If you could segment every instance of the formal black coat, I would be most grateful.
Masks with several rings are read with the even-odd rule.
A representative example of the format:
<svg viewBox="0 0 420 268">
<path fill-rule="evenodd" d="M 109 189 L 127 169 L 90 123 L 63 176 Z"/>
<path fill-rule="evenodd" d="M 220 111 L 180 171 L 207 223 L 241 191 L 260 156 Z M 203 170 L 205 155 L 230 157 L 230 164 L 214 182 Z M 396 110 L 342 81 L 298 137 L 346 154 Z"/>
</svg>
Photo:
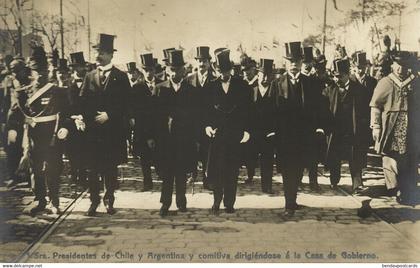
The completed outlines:
<svg viewBox="0 0 420 268">
<path fill-rule="evenodd" d="M 94 161 L 99 161 L 98 163 L 105 165 L 117 165 L 127 160 L 126 137 L 126 129 L 127 99 L 130 85 L 126 74 L 113 66 L 108 77 L 102 86 L 99 77 L 99 70 L 94 70 L 86 75 L 80 94 L 81 98 L 81 112 L 87 125 L 86 130 L 86 136 L 90 155 L 89 160 Z M 109 120 L 102 125 L 95 123 L 94 119 L 98 111 L 108 113 Z"/>
<path fill-rule="evenodd" d="M 220 183 L 215 181 L 228 174 L 221 174 L 222 171 L 233 175 L 233 172 L 222 170 L 222 167 L 225 163 L 218 161 L 223 153 L 223 159 L 227 159 L 229 168 L 233 171 L 239 169 L 240 159 L 240 142 L 245 131 L 250 132 L 250 106 L 251 104 L 250 89 L 246 82 L 239 78 L 231 77 L 229 88 L 227 93 L 224 92 L 220 78 L 215 80 L 206 92 L 205 97 L 206 103 L 205 107 L 206 111 L 204 117 L 204 126 L 210 126 L 217 130 L 215 137 L 210 140 L 211 142 L 207 166 L 207 176 L 214 183 Z"/>
<path fill-rule="evenodd" d="M 251 127 L 251 135 L 259 133 L 265 136 L 270 133 L 275 133 L 276 129 L 276 111 L 277 113 L 276 99 L 277 93 L 274 87 L 270 85 L 267 90 L 264 96 L 261 95 L 258 85 L 257 85 L 252 88 L 251 105 L 251 118 L 253 121 Z"/>
<path fill-rule="evenodd" d="M 134 154 L 139 155 L 145 152 L 149 148 L 146 148 L 147 144 L 147 140 L 152 139 L 155 137 L 154 129 L 153 124 L 153 120 L 155 120 L 155 113 L 157 102 L 156 86 L 163 82 L 156 79 L 154 89 L 150 89 L 146 82 L 142 81 L 133 85 L 131 90 L 130 97 L 130 118 L 135 118 L 134 135 L 134 141 L 133 148 Z"/>
<path fill-rule="evenodd" d="M 300 75 L 300 81 L 298 84 L 301 94 L 292 89 L 292 84 L 287 74 L 272 82 L 272 86 L 276 90 L 277 120 L 276 125 L 277 148 L 280 159 L 280 163 L 287 164 L 287 160 L 293 159 L 297 161 L 301 161 L 304 166 L 305 162 L 313 161 L 317 146 L 317 142 L 316 129 L 328 129 L 329 120 L 328 119 L 328 110 L 326 104 L 322 99 L 321 90 L 320 91 L 321 84 L 312 77 Z"/>
<path fill-rule="evenodd" d="M 348 93 L 347 93 L 353 102 L 352 109 L 353 141 L 352 155 L 353 163 L 361 167 L 366 167 L 366 158 L 370 140 L 371 134 L 369 126 L 369 118 L 370 114 L 369 101 L 369 92 L 358 82 L 350 79 Z M 327 164 L 335 161 L 334 157 L 337 157 L 337 148 L 332 141 L 338 130 L 339 124 L 340 123 L 333 119 L 331 127 L 331 132 L 327 139 L 327 154 L 326 156 Z M 333 85 L 324 89 L 323 94 L 328 98 L 330 111 L 333 117 L 335 117 L 339 100 L 339 88 L 335 85 Z"/>
<path fill-rule="evenodd" d="M 158 160 L 159 169 L 164 175 L 175 172 L 180 173 L 186 173 L 192 171 L 195 163 L 195 145 L 197 140 L 197 136 L 195 131 L 197 118 L 197 100 L 196 89 L 184 80 L 181 84 L 181 88 L 176 93 L 169 79 L 157 85 L 156 92 L 157 97 L 154 112 L 154 116 L 152 129 L 148 131 L 153 133 L 156 141 L 156 149 Z"/>
</svg>

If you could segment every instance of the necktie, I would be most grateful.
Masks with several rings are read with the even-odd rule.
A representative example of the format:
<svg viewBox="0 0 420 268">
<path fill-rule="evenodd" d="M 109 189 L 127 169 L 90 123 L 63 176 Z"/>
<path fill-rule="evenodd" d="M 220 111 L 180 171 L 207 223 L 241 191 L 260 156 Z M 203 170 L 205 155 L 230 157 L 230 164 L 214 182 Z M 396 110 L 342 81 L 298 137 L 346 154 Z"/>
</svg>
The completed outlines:
<svg viewBox="0 0 420 268">
<path fill-rule="evenodd" d="M 111 69 L 107 69 L 109 70 L 100 70 L 100 78 L 102 86 L 104 84 L 107 77 L 106 75 L 109 71 L 110 72 Z"/>
</svg>

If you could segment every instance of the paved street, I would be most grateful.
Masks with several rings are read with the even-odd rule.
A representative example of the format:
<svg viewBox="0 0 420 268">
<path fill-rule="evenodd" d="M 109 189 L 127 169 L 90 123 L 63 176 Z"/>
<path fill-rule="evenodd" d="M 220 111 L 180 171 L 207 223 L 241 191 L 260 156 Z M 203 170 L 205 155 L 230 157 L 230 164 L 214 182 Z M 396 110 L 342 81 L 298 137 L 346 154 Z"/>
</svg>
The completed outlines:
<svg viewBox="0 0 420 268">
<path fill-rule="evenodd" d="M 384 182 L 380 169 L 370 167 L 365 175 L 370 178 L 365 183 L 371 186 L 372 206 L 375 210 L 375 214 L 365 219 L 359 218 L 356 213 L 361 204 L 369 196 L 353 197 L 347 194 L 351 182 L 346 167 L 339 191 L 329 190 L 327 177 L 319 176 L 322 192 L 314 193 L 309 190 L 306 175 L 304 189 L 299 193 L 298 202 L 305 207 L 291 219 L 282 218 L 284 200 L 280 174 L 275 176 L 274 195 L 261 194 L 258 176 L 253 185 L 239 184 L 235 215 L 222 212 L 218 217 L 208 213 L 213 200 L 211 193 L 203 189 L 200 182 L 196 182 L 194 195 L 190 184 L 187 195 L 189 211 L 185 213 L 178 213 L 174 203 L 169 216 L 162 219 L 159 215 L 160 181 L 155 181 L 154 192 L 141 192 L 142 176 L 137 159 L 121 169 L 122 180 L 116 196 L 117 215 L 109 216 L 102 205 L 96 218 L 83 216 L 89 205 L 88 194 L 83 194 L 55 224 L 47 225 L 53 221 L 43 217 L 33 218 L 19 214 L 20 207 L 10 214 L 9 219 L 2 221 L 2 234 L 9 238 L 1 242 L 2 259 L 6 261 L 22 252 L 33 239 L 49 226 L 49 230 L 23 255 L 20 261 L 33 262 L 223 262 L 419 262 L 420 222 L 420 206 L 412 207 L 398 205 L 392 198 L 381 196 L 384 190 Z M 71 187 L 67 187 L 63 191 L 70 191 Z M 22 200 L 30 199 L 27 194 Z M 241 178 L 245 175 L 242 169 Z M 2 206 L 8 205 L 2 201 Z"/>
</svg>

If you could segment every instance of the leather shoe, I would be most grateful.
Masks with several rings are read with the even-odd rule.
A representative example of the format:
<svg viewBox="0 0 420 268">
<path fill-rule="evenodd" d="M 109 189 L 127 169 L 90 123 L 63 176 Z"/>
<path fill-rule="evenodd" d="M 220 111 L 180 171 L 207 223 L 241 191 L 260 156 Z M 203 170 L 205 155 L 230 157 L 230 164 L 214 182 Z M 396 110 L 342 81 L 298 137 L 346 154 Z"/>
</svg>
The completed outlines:
<svg viewBox="0 0 420 268">
<path fill-rule="evenodd" d="M 167 216 L 169 211 L 169 208 L 166 206 L 162 206 L 160 210 L 159 215 L 163 217 L 163 216 Z"/>
<path fill-rule="evenodd" d="M 89 208 L 86 214 L 87 216 L 91 217 L 96 216 L 96 210 L 99 204 L 100 203 L 92 203 Z"/>
<path fill-rule="evenodd" d="M 39 201 L 38 204 L 30 209 L 30 214 L 34 214 L 44 211 L 46 207 L 46 201 Z"/>
<path fill-rule="evenodd" d="M 153 189 L 153 185 L 151 185 L 145 184 L 142 189 L 142 192 L 151 191 Z"/>
<path fill-rule="evenodd" d="M 330 184 L 330 189 L 334 190 L 338 190 L 338 188 L 337 184 L 332 184 L 331 186 Z"/>
<path fill-rule="evenodd" d="M 111 207 L 107 208 L 107 212 L 109 215 L 113 215 L 117 212 L 116 211 L 114 207 Z"/>
<path fill-rule="evenodd" d="M 59 207 L 57 206 L 52 206 L 51 209 L 52 213 L 58 215 L 60 215 L 62 213 Z"/>
<path fill-rule="evenodd" d="M 230 214 L 235 213 L 235 209 L 232 207 L 227 207 L 226 209 L 225 207 L 225 212 Z"/>
<path fill-rule="evenodd" d="M 294 216 L 295 212 L 295 210 L 293 209 L 285 209 L 284 213 L 283 214 L 284 216 L 288 218 Z"/>
<path fill-rule="evenodd" d="M 179 207 L 178 210 L 178 211 L 183 213 L 187 212 L 187 210 L 186 206 L 181 206 L 183 207 Z"/>
<path fill-rule="evenodd" d="M 220 210 L 220 207 L 219 206 L 213 205 L 211 209 L 211 213 L 214 215 L 218 215 Z"/>
<path fill-rule="evenodd" d="M 274 194 L 274 191 L 271 189 L 263 189 L 262 192 L 265 193 L 270 194 Z"/>
<path fill-rule="evenodd" d="M 310 186 L 311 191 L 313 191 L 317 192 L 321 190 L 321 189 L 318 183 L 311 183 Z"/>
</svg>

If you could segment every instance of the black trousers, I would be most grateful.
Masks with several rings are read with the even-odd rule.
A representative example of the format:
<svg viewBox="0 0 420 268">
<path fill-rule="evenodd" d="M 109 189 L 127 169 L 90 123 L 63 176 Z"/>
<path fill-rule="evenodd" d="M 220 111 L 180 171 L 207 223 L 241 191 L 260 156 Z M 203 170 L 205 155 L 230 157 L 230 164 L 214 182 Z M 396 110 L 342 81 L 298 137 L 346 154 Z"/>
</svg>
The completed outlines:
<svg viewBox="0 0 420 268">
<path fill-rule="evenodd" d="M 257 166 L 259 158 L 260 159 L 261 171 L 261 184 L 262 190 L 271 190 L 272 188 L 273 167 L 274 159 L 274 152 L 273 137 L 268 138 L 261 134 L 254 135 L 254 139 L 250 140 L 250 150 L 247 162 L 248 177 L 251 178 L 255 175 L 255 170 Z"/>
<path fill-rule="evenodd" d="M 17 131 L 18 135 L 17 136 L 16 142 L 14 143 L 7 144 L 7 130 L 6 133 L 6 138 L 4 139 L 5 143 L 5 150 L 7 157 L 7 163 L 8 179 L 10 179 L 17 180 L 18 178 L 17 170 L 19 166 L 20 161 L 22 157 L 23 151 L 22 147 L 23 129 L 21 129 Z"/>
<path fill-rule="evenodd" d="M 349 160 L 349 164 L 350 172 L 352 180 L 352 186 L 354 190 L 358 187 L 363 185 L 362 180 L 362 167 L 360 167 L 360 165 L 355 164 L 353 160 Z M 329 166 L 330 170 L 330 179 L 331 185 L 337 185 L 339 182 L 341 178 L 341 159 L 337 158 L 330 162 Z"/>
<path fill-rule="evenodd" d="M 172 197 L 174 185 L 175 182 L 176 198 L 176 204 L 178 208 L 186 207 L 187 203 L 186 196 L 186 185 L 187 177 L 185 172 L 174 171 L 172 172 L 164 172 L 167 174 L 163 174 L 163 178 L 161 194 L 160 202 L 161 202 L 163 206 L 170 207 L 172 203 Z"/>
<path fill-rule="evenodd" d="M 41 202 L 46 202 L 47 190 L 48 188 L 48 195 L 53 206 L 59 207 L 59 196 L 60 176 L 63 169 L 62 156 L 62 150 L 57 146 L 50 146 L 43 144 L 38 145 L 35 139 L 33 142 L 33 148 L 30 155 L 32 164 L 34 180 L 33 190 L 34 188 L 35 199 Z"/>
<path fill-rule="evenodd" d="M 295 209 L 297 204 L 296 202 L 299 183 L 303 175 L 304 166 L 302 160 L 298 157 L 291 155 L 288 157 L 282 157 L 282 172 L 283 182 L 285 201 L 285 209 Z"/>
<path fill-rule="evenodd" d="M 100 168 L 90 169 L 88 171 L 88 183 L 90 195 L 90 199 L 93 204 L 100 204 L 100 192 L 103 187 L 103 182 L 105 185 L 105 190 L 104 199 L 109 201 L 110 206 L 113 206 L 115 199 L 114 193 L 117 187 L 118 183 L 117 179 L 118 175 L 118 168 L 116 164 L 104 166 Z M 102 182 L 100 181 L 100 177 L 102 177 Z"/>
</svg>

